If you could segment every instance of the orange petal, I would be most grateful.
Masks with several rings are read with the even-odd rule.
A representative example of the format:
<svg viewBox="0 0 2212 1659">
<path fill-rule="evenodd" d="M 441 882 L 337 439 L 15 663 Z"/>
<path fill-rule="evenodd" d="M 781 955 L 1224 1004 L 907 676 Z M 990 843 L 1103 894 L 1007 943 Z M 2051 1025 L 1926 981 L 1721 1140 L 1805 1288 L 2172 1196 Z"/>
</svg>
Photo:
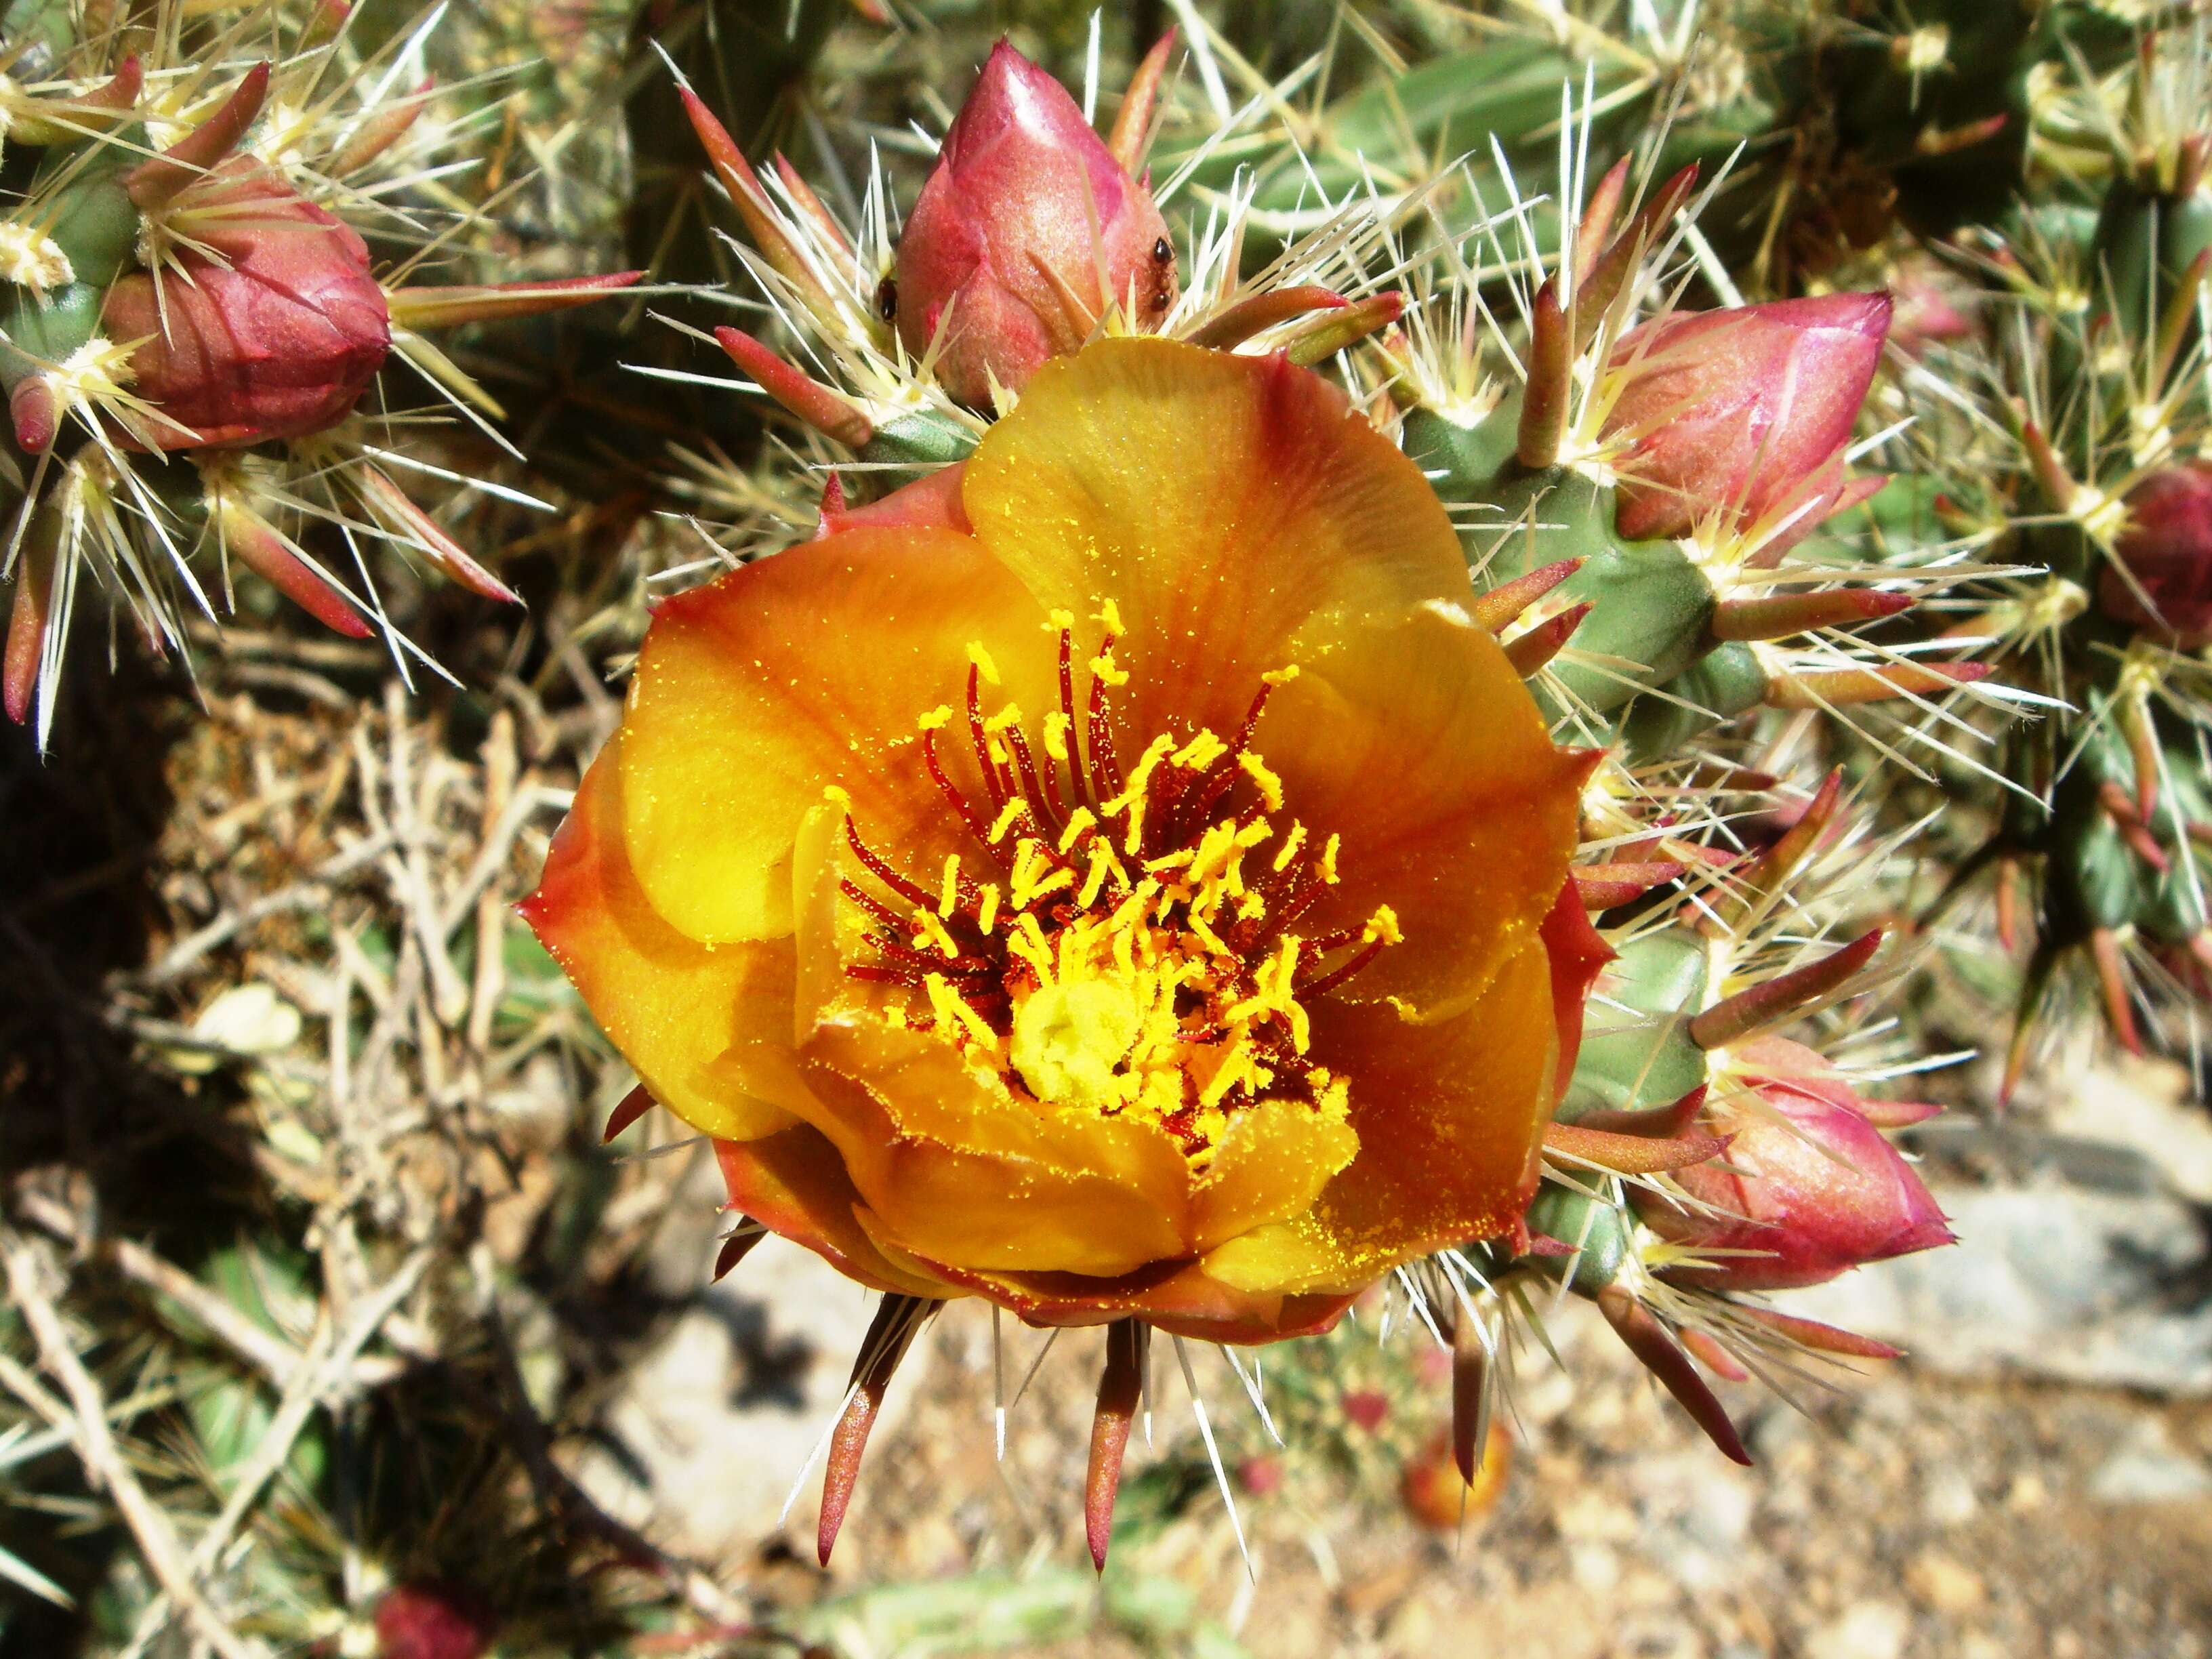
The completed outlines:
<svg viewBox="0 0 2212 1659">
<path fill-rule="evenodd" d="M 554 839 L 539 887 L 519 908 L 575 985 L 595 1018 L 641 1076 L 650 1093 L 694 1127 L 720 1138 L 749 1139 L 787 1127 L 793 1120 L 773 1106 L 732 1093 L 712 1067 L 729 1045 L 766 1033 L 788 1036 L 793 955 L 788 941 L 703 946 L 674 930 L 655 912 L 634 874 L 623 834 L 622 738 L 608 743 L 586 773 L 570 813 Z"/>
<path fill-rule="evenodd" d="M 1057 702 L 1051 642 L 1025 591 L 972 539 L 947 531 L 858 531 L 800 545 L 662 604 L 647 635 L 623 729 L 624 834 L 641 886 L 678 930 L 705 943 L 773 937 L 790 931 L 791 846 L 802 817 L 833 784 L 848 792 L 863 835 L 917 879 L 933 886 L 945 852 L 977 853 L 929 776 L 917 742 L 916 719 L 939 704 L 963 705 L 969 641 L 985 643 L 1006 679 L 986 707 L 1016 701 L 1033 719 Z M 949 771 L 980 801 L 961 722 L 956 720 L 945 745 Z"/>
<path fill-rule="evenodd" d="M 910 1272 L 936 1274 L 1006 1307 L 1032 1326 L 1078 1327 L 1105 1323 L 1124 1316 L 1139 1316 L 1161 1331 L 1200 1340 L 1251 1345 L 1317 1334 L 1331 1328 L 1356 1297 L 1356 1292 L 1286 1294 L 1237 1290 L 1209 1275 L 1203 1262 L 1163 1262 L 1116 1279 L 1103 1279 L 1062 1273 L 986 1273 L 915 1261 L 908 1264 Z M 868 1227 L 873 1219 L 863 1212 L 860 1219 Z"/>
<path fill-rule="evenodd" d="M 1127 630 L 1118 655 L 1133 680 L 1115 700 L 1135 751 L 1161 730 L 1209 726 L 1225 737 L 1240 720 L 1263 672 L 1324 641 L 1339 626 L 1437 597 L 1468 602 L 1472 593 L 1462 556 L 1443 510 L 1415 466 L 1319 378 L 1282 360 L 1237 356 L 1155 337 L 1101 341 L 1041 369 L 1024 390 L 1019 405 L 988 434 L 967 465 L 963 499 L 978 538 L 1026 583 L 1042 606 L 1073 611 L 1095 642 L 1097 628 L 1087 619 L 1102 599 L 1115 602 Z"/>
<path fill-rule="evenodd" d="M 1208 1276 L 1247 1294 L 1357 1291 L 1413 1255 L 1500 1232 L 1521 1213 L 1535 1184 L 1540 1125 L 1548 1118 L 1555 1041 L 1548 958 L 1534 942 L 1508 961 L 1481 997 L 1463 1013 L 1437 1024 L 1411 1024 L 1387 1006 L 1325 1000 L 1313 1009 L 1315 1057 L 1352 1079 L 1352 1122 L 1360 1139 L 1359 1156 L 1324 1189 L 1311 1211 L 1289 1221 L 1256 1229 L 1214 1249 L 1202 1263 Z"/>
<path fill-rule="evenodd" d="M 1340 882 L 1297 927 L 1307 937 L 1363 924 L 1380 904 L 1391 906 L 1405 936 L 1344 985 L 1340 996 L 1363 1001 L 1401 998 L 1425 1019 L 1446 1017 L 1469 1005 L 1504 962 L 1531 940 L 1559 893 L 1576 837 L 1581 781 L 1588 763 L 1553 745 L 1537 708 L 1492 634 L 1455 607 L 1435 605 L 1346 631 L 1272 696 L 1254 744 L 1282 780 L 1286 813 L 1305 823 L 1313 845 L 1340 835 Z"/>
<path fill-rule="evenodd" d="M 1346 1121 L 1322 1115 L 1304 1102 L 1275 1098 L 1237 1112 L 1217 1149 L 1198 1192 L 1192 1249 L 1201 1253 L 1260 1225 L 1291 1218 L 1309 1208 L 1330 1179 L 1352 1162 L 1360 1148 L 1358 1134 Z"/>
<path fill-rule="evenodd" d="M 717 1140 L 715 1148 L 730 1199 L 730 1207 L 825 1258 L 847 1275 L 878 1291 L 933 1297 L 957 1293 L 945 1283 L 918 1275 L 887 1260 L 872 1244 L 854 1218 L 858 1197 L 835 1148 L 813 1128 L 799 1124 L 766 1137 L 744 1142 Z"/>
<path fill-rule="evenodd" d="M 1188 1254 L 1182 1240 L 1187 1177 L 1174 1143 L 1154 1126 L 1041 1110 L 971 1070 L 959 1051 L 943 1041 L 879 1023 L 823 1028 L 801 1057 L 774 1043 L 752 1043 L 726 1056 L 724 1073 L 734 1086 L 773 1101 L 813 1127 L 836 1147 L 846 1174 L 883 1241 L 917 1257 L 986 1270 L 1056 1269 L 1108 1277 Z"/>
</svg>

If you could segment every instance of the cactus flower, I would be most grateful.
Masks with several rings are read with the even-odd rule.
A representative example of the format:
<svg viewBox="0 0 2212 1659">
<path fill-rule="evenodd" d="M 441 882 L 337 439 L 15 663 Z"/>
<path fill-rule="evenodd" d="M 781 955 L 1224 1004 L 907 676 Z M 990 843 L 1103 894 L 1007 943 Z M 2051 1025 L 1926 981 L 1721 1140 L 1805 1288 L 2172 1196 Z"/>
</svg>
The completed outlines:
<svg viewBox="0 0 2212 1659">
<path fill-rule="evenodd" d="M 933 1303 L 980 1294 L 1041 1325 L 1140 1318 L 1166 1330 L 1251 1342 L 1324 1326 L 1395 1263 L 1510 1226 L 1534 1188 L 1538 1139 L 1580 1019 L 1580 963 L 1553 967 L 1545 922 L 1561 896 L 1587 758 L 1553 747 L 1534 701 L 1485 627 L 1449 519 L 1415 467 L 1319 379 L 1287 363 L 1142 337 L 1100 342 L 1041 371 L 968 461 L 959 483 L 967 532 L 918 522 L 831 532 L 659 606 L 622 726 L 589 771 L 525 914 L 656 1099 L 715 1140 L 733 1206 L 874 1287 Z"/>
<path fill-rule="evenodd" d="M 1166 227 L 1145 182 L 1131 178 L 1059 82 L 1001 40 L 947 133 L 897 245 L 893 295 L 900 339 L 917 357 L 936 344 L 936 375 L 953 399 L 975 409 L 990 407 L 992 378 L 1009 390 L 1018 390 L 1045 362 L 1080 347 L 1113 303 L 1131 307 L 1137 325 L 1155 328 L 1176 298 L 1176 268 Z"/>
<path fill-rule="evenodd" d="M 1624 335 L 1610 361 L 1622 387 L 1604 422 L 1604 436 L 1624 447 L 1613 463 L 1620 477 L 1615 527 L 1631 539 L 1682 537 L 1717 514 L 1741 526 L 1797 514 L 1791 532 L 1801 533 L 1838 505 L 1843 489 L 1842 456 L 1880 357 L 1893 307 L 1884 293 L 1850 293 L 1660 318 Z"/>
<path fill-rule="evenodd" d="M 2100 603 L 2107 615 L 2139 627 L 2173 635 L 2185 649 L 2212 643 L 2212 463 L 2199 459 L 2151 474 L 2127 495 L 2128 522 L 2113 550 L 2119 568 L 2106 567 L 2100 580 Z"/>
<path fill-rule="evenodd" d="M 1724 1108 L 1728 1148 L 1717 1159 L 1674 1171 L 1674 1179 L 1708 1211 L 1693 1212 L 1655 1193 L 1638 1195 L 1638 1212 L 1650 1229 L 1678 1245 L 1717 1254 L 1678 1263 L 1667 1271 L 1701 1287 L 1747 1291 L 1778 1290 L 1823 1283 L 1855 1267 L 1951 1243 L 1954 1237 L 1923 1181 L 1869 1119 L 1864 1103 L 1815 1054 L 1786 1041 L 1765 1037 L 1745 1044 L 1736 1055 L 1751 1098 Z"/>
<path fill-rule="evenodd" d="M 386 360 L 392 336 L 387 298 L 372 276 L 367 246 L 353 229 L 304 198 L 265 165 L 242 155 L 227 161 L 178 193 L 166 216 L 180 240 L 162 273 L 127 275 L 109 293 L 104 329 L 117 341 L 143 341 L 132 356 L 133 392 L 155 406 L 167 421 L 145 422 L 137 436 L 151 447 L 171 448 L 236 446 L 318 431 L 349 414 Z"/>
</svg>

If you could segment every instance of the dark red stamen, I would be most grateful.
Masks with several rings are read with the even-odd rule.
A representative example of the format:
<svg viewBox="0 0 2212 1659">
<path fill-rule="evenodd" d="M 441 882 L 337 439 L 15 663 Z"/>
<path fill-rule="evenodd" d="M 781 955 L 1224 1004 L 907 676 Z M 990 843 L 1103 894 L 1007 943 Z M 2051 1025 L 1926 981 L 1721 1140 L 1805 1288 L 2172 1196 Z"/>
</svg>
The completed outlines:
<svg viewBox="0 0 2212 1659">
<path fill-rule="evenodd" d="M 979 769 L 994 814 L 1003 809 L 1012 793 L 1011 778 L 992 756 L 990 740 L 981 710 L 980 692 L 981 671 L 979 666 L 971 663 L 966 685 L 966 714 Z"/>
<path fill-rule="evenodd" d="M 1067 762 L 1075 805 L 1089 806 L 1095 805 L 1086 790 L 1080 727 L 1078 721 L 1073 677 L 1073 638 L 1071 629 L 1060 629 L 1058 650 L 1058 667 L 1062 713 L 1066 721 L 1066 738 L 1069 750 Z"/>
<path fill-rule="evenodd" d="M 840 893 L 859 905 L 880 923 L 896 932 L 904 932 L 906 921 L 889 905 L 868 892 L 849 878 L 841 878 Z"/>
<path fill-rule="evenodd" d="M 1091 780 L 1097 801 L 1108 800 L 1121 793 L 1125 781 L 1116 755 L 1107 714 L 1107 682 L 1094 670 L 1089 696 L 1088 742 Z M 1109 657 L 1117 636 L 1109 632 L 1101 641 L 1099 660 Z"/>
<path fill-rule="evenodd" d="M 919 905 L 934 905 L 935 896 L 900 875 L 865 842 L 849 817 L 846 819 L 848 844 L 856 859 L 872 874 L 908 902 Z"/>
<path fill-rule="evenodd" d="M 1372 940 L 1350 960 L 1317 979 L 1302 985 L 1294 985 L 1294 994 L 1303 999 L 1324 995 L 1352 977 L 1371 962 L 1385 945 L 1387 940 L 1378 938 Z"/>
<path fill-rule="evenodd" d="M 951 782 L 944 769 L 937 747 L 935 729 L 922 733 L 922 749 L 926 764 L 939 790 L 966 825 L 975 839 L 1001 867 L 1008 867 L 1008 861 L 999 848 L 990 840 L 991 823 L 979 814 L 963 792 Z"/>
<path fill-rule="evenodd" d="M 1173 819 L 1178 834 L 1186 836 L 1204 823 L 1206 816 L 1235 781 L 1241 757 L 1248 749 L 1273 687 L 1264 680 L 1248 708 L 1248 713 L 1230 747 L 1206 769 L 1193 788 L 1185 793 L 1183 804 Z"/>
<path fill-rule="evenodd" d="M 1017 765 L 1024 799 L 1030 801 L 1045 838 L 1055 841 L 1065 828 L 1066 816 L 1055 775 L 1048 767 L 1041 776 L 1024 736 L 1018 726 L 1009 727 L 1004 734 Z"/>
</svg>

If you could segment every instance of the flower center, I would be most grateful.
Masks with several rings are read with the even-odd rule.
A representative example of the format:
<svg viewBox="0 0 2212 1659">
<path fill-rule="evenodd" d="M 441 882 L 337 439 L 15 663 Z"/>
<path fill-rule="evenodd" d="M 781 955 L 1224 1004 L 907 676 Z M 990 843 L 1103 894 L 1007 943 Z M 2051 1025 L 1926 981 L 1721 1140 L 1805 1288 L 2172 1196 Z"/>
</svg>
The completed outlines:
<svg viewBox="0 0 2212 1659">
<path fill-rule="evenodd" d="M 1341 985 L 1400 935 L 1388 906 L 1358 927 L 1304 933 L 1297 924 L 1339 879 L 1335 836 L 1316 846 L 1301 822 L 1277 823 L 1285 805 L 1281 782 L 1249 744 L 1272 690 L 1296 676 L 1292 667 L 1266 675 L 1233 738 L 1201 728 L 1182 741 L 1163 732 L 1126 769 L 1115 751 L 1109 694 L 1129 679 L 1113 655 L 1121 621 L 1110 601 L 1099 612 L 1105 641 L 1090 662 L 1087 706 L 1078 708 L 1072 615 L 1058 613 L 1060 706 L 1040 722 L 1042 755 L 1030 745 L 1021 711 L 1010 704 L 987 715 L 982 694 L 1000 678 L 984 647 L 970 645 L 965 722 L 983 791 L 981 803 L 950 779 L 940 747 L 954 711 L 939 707 L 918 720 L 922 760 L 975 848 L 945 856 L 934 890 L 902 873 L 847 823 L 854 857 L 890 896 L 848 878 L 841 890 L 867 915 L 876 960 L 848 966 L 852 977 L 907 988 L 906 1024 L 944 1035 L 1045 1109 L 1149 1116 L 1176 1137 L 1195 1165 L 1207 1162 L 1235 1115 L 1265 1101 L 1290 1101 L 1339 1118 L 1348 1109 L 1347 1083 L 1310 1059 L 1310 1005 Z"/>
</svg>

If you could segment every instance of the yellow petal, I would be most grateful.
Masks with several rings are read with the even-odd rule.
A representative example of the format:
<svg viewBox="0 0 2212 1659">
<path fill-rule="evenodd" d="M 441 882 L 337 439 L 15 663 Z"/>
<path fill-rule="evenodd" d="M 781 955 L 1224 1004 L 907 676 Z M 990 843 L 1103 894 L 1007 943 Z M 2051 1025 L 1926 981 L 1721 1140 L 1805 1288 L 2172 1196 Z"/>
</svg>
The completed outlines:
<svg viewBox="0 0 2212 1659">
<path fill-rule="evenodd" d="M 1340 881 L 1299 925 L 1308 937 L 1363 924 L 1382 904 L 1394 910 L 1405 935 L 1345 984 L 1338 996 L 1355 1002 L 1401 998 L 1424 1019 L 1446 1017 L 1468 1005 L 1503 962 L 1530 940 L 1558 896 L 1576 841 L 1583 761 L 1553 745 L 1535 705 L 1493 637 L 1455 607 L 1438 605 L 1340 633 L 1326 649 L 1304 659 L 1298 677 L 1273 691 L 1255 741 L 1281 779 L 1288 812 L 1304 823 L 1314 845 L 1340 835 Z"/>
<path fill-rule="evenodd" d="M 1430 1250 L 1495 1235 L 1522 1212 L 1535 1183 L 1540 1127 L 1549 1115 L 1552 1062 L 1556 1042 L 1547 957 L 1534 944 L 1508 961 L 1484 994 L 1465 1012 L 1437 1024 L 1410 1024 L 1387 1006 L 1323 1003 L 1315 1010 L 1315 1052 L 1352 1078 L 1352 1122 L 1359 1137 L 1360 1152 L 1302 1216 L 1250 1231 L 1212 1250 L 1200 1264 L 1207 1276 L 1246 1294 L 1348 1291 L 1372 1283 L 1392 1267 Z"/>
<path fill-rule="evenodd" d="M 962 1293 L 960 1288 L 913 1270 L 911 1263 L 892 1261 L 877 1249 L 856 1219 L 857 1194 L 833 1146 L 813 1128 L 800 1123 L 765 1138 L 745 1142 L 718 1141 L 715 1147 L 732 1210 L 824 1257 L 845 1274 L 876 1290 L 920 1296 L 946 1297 Z"/>
<path fill-rule="evenodd" d="M 575 985 L 594 1016 L 657 1099 L 693 1126 L 716 1136 L 742 1139 L 773 1133 L 793 1121 L 772 1105 L 732 1092 L 713 1066 L 730 1045 L 766 1034 L 789 1035 L 793 956 L 789 940 L 702 945 L 677 932 L 657 915 L 633 873 L 623 834 L 620 738 L 608 744 L 587 771 L 569 816 L 555 837 L 540 886 L 520 908 Z"/>
<path fill-rule="evenodd" d="M 790 931 L 791 848 L 801 820 L 832 785 L 845 789 L 869 843 L 923 881 L 933 881 L 946 851 L 976 851 L 930 777 L 919 745 L 916 719 L 939 705 L 963 706 L 970 641 L 986 644 L 1006 683 L 994 696 L 1039 713 L 1058 692 L 1042 616 L 1018 583 L 972 539 L 948 531 L 859 530 L 796 547 L 668 601 L 659 609 L 641 653 L 623 732 L 624 833 L 641 884 L 660 914 L 682 933 L 707 942 L 775 937 Z M 982 801 L 963 722 L 956 720 L 944 744 L 948 772 Z"/>
<path fill-rule="evenodd" d="M 1462 556 L 1443 510 L 1414 465 L 1316 376 L 1280 360 L 1241 357 L 1148 337 L 1100 342 L 1038 371 L 1015 410 L 989 433 L 967 465 L 963 501 L 978 538 L 1026 583 L 1040 605 L 1088 618 L 1103 599 L 1114 600 L 1128 630 L 1116 656 L 1134 678 L 1115 703 L 1129 738 L 1139 746 L 1172 725 L 1232 732 L 1267 671 L 1283 665 L 1298 635 L 1321 640 L 1339 626 L 1436 598 L 1466 599 L 1471 592 Z M 1097 624 L 1085 621 L 1085 641 L 1096 641 Z"/>
</svg>

